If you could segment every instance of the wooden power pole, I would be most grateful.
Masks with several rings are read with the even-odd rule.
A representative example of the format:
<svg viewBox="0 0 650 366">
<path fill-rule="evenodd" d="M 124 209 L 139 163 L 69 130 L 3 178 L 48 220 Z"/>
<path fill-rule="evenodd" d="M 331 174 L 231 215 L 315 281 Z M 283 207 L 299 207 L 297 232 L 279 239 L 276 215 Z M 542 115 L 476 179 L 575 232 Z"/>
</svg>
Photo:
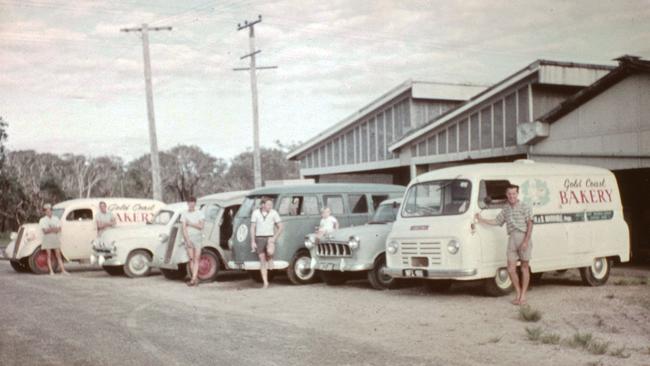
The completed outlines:
<svg viewBox="0 0 650 366">
<path fill-rule="evenodd" d="M 253 140 L 254 150 L 253 154 L 254 168 L 254 186 L 257 188 L 262 186 L 261 163 L 259 140 L 259 121 L 257 84 L 256 71 L 260 69 L 274 69 L 278 66 L 266 66 L 258 67 L 256 64 L 256 55 L 262 51 L 255 49 L 255 40 L 254 25 L 262 21 L 262 17 L 260 14 L 257 20 L 251 22 L 245 21 L 244 24 L 238 24 L 238 31 L 247 28 L 249 29 L 249 54 L 243 56 L 239 59 L 250 58 L 250 68 L 235 68 L 234 71 L 239 71 L 250 70 L 250 76 L 252 95 L 253 121 Z"/>
<path fill-rule="evenodd" d="M 153 199 L 162 201 L 162 194 L 159 156 L 157 142 L 153 97 L 151 70 L 150 59 L 148 31 L 159 31 L 166 30 L 171 31 L 173 27 L 153 27 L 149 28 L 147 24 L 143 24 L 142 27 L 130 28 L 124 28 L 120 30 L 123 32 L 142 32 L 142 41 L 144 64 L 144 69 L 147 109 L 148 117 L 151 163 L 152 181 Z"/>
</svg>

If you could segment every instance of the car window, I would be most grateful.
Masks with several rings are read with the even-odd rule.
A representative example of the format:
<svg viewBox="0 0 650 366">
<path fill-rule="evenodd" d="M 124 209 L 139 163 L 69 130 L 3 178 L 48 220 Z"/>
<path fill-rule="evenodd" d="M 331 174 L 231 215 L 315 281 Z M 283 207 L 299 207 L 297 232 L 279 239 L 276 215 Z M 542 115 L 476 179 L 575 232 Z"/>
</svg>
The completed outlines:
<svg viewBox="0 0 650 366">
<path fill-rule="evenodd" d="M 217 217 L 221 208 L 217 205 L 216 204 L 212 204 L 210 205 L 206 205 L 204 208 L 204 214 L 207 222 L 208 221 L 212 221 L 216 220 Z"/>
<path fill-rule="evenodd" d="M 324 203 L 325 207 L 329 207 L 333 215 L 340 215 L 344 214 L 343 199 L 344 198 L 340 195 L 324 195 L 323 198 Z"/>
<path fill-rule="evenodd" d="M 300 210 L 301 215 L 317 215 L 321 212 L 319 212 L 319 208 L 318 201 L 316 196 L 305 196 L 301 207 L 301 212 Z"/>
<path fill-rule="evenodd" d="M 93 220 L 93 214 L 91 209 L 79 209 L 71 211 L 66 217 L 66 221 L 84 221 Z"/>
<path fill-rule="evenodd" d="M 507 187 L 511 184 L 508 180 L 481 180 L 479 190 L 478 204 L 481 209 L 501 208 L 506 202 L 506 196 L 505 192 Z"/>
<path fill-rule="evenodd" d="M 376 211 L 380 203 L 388 199 L 390 197 L 386 194 L 382 194 L 380 195 L 372 195 L 371 197 L 372 201 L 373 209 L 374 210 Z"/>
<path fill-rule="evenodd" d="M 366 196 L 363 194 L 350 194 L 349 199 L 350 209 L 352 214 L 368 213 L 368 206 Z"/>
</svg>

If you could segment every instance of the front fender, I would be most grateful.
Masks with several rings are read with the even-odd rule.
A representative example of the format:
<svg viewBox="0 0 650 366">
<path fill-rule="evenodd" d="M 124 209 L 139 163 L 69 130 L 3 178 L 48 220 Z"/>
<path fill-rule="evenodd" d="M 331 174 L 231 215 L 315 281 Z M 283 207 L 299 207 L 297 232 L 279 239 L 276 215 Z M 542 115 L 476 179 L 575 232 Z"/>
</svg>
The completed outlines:
<svg viewBox="0 0 650 366">
<path fill-rule="evenodd" d="M 23 240 L 20 244 L 18 252 L 15 259 L 20 259 L 28 257 L 32 255 L 41 245 L 41 240 L 30 240 L 32 241 Z M 13 252 L 15 247 L 15 241 L 14 244 L 11 248 L 11 252 L 9 252 L 9 257 L 13 256 Z M 6 248 L 9 250 L 9 247 Z"/>
<path fill-rule="evenodd" d="M 145 240 L 141 238 L 135 238 L 131 239 L 121 240 L 115 242 L 114 246 L 116 249 L 113 253 L 113 258 L 117 261 L 121 262 L 125 262 L 129 254 L 133 251 L 137 249 L 143 249 L 149 251 L 153 255 L 156 251 L 157 246 L 159 241 L 150 238 Z"/>
</svg>

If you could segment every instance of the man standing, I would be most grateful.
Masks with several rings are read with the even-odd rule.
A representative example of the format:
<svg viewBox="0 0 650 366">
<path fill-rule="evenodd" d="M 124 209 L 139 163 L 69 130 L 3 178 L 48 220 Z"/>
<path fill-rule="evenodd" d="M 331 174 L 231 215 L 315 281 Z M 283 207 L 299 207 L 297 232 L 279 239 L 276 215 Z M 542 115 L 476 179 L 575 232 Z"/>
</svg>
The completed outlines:
<svg viewBox="0 0 650 366">
<path fill-rule="evenodd" d="M 51 251 L 54 250 L 58 262 L 61 268 L 62 274 L 70 274 L 65 270 L 60 249 L 60 241 L 59 234 L 61 231 L 61 226 L 59 218 L 52 215 L 52 208 L 50 204 L 45 204 L 43 208 L 46 215 L 39 220 L 39 225 L 44 234 L 41 249 L 46 250 L 47 254 L 47 263 L 50 275 L 54 274 L 51 261 Z"/>
<path fill-rule="evenodd" d="M 200 210 L 196 210 L 196 198 L 190 197 L 187 202 L 188 206 L 188 211 L 182 214 L 182 218 L 181 219 L 184 239 L 189 259 L 188 266 L 190 270 L 191 279 L 187 286 L 198 286 L 199 281 L 198 276 L 201 251 L 203 238 L 202 233 L 205 219 L 204 212 Z"/>
<path fill-rule="evenodd" d="M 272 268 L 272 260 L 275 248 L 275 242 L 282 232 L 283 228 L 279 214 L 273 208 L 273 199 L 266 197 L 262 197 L 259 209 L 253 211 L 251 219 L 251 247 L 252 251 L 257 253 L 260 261 L 260 270 L 263 282 L 263 288 L 268 288 L 268 270 Z"/>
<path fill-rule="evenodd" d="M 532 246 L 531 236 L 533 227 L 532 214 L 531 208 L 518 200 L 519 187 L 515 185 L 509 185 L 506 189 L 507 204 L 494 220 L 483 219 L 478 212 L 475 217 L 479 223 L 502 226 L 506 222 L 507 231 L 509 236 L 507 248 L 507 269 L 511 280 L 516 291 L 516 298 L 511 301 L 515 305 L 523 305 L 527 304 L 526 295 L 530 279 L 529 262 L 531 258 Z M 521 263 L 522 282 L 520 282 L 516 269 L 518 259 Z"/>
<path fill-rule="evenodd" d="M 115 227 L 116 223 L 116 220 L 112 212 L 107 210 L 107 204 L 102 200 L 99 204 L 100 212 L 96 216 L 96 221 L 98 237 L 100 237 L 103 232 L 108 228 Z"/>
</svg>

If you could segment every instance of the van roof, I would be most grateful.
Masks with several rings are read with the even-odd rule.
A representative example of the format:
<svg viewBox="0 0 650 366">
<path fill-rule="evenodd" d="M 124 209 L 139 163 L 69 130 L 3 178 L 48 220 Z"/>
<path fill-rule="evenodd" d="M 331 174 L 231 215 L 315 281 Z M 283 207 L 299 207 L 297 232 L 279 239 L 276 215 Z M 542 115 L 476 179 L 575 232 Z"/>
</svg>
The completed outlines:
<svg viewBox="0 0 650 366">
<path fill-rule="evenodd" d="M 551 163 L 537 163 L 531 160 L 522 159 L 514 162 L 502 163 L 487 163 L 464 165 L 444 168 L 428 172 L 418 176 L 411 182 L 420 182 L 434 180 L 434 179 L 469 178 L 481 177 L 486 175 L 503 176 L 538 175 L 575 175 L 596 174 L 594 175 L 612 174 L 608 169 L 589 166 Z"/>
<path fill-rule="evenodd" d="M 78 206 L 85 205 L 89 205 L 98 206 L 101 201 L 105 202 L 109 205 L 115 203 L 130 203 L 128 204 L 138 203 L 155 204 L 161 207 L 165 205 L 164 202 L 159 201 L 151 199 L 141 198 L 123 198 L 110 197 L 106 198 L 81 198 L 68 200 L 57 203 L 52 208 L 66 208 L 73 205 Z"/>
<path fill-rule="evenodd" d="M 354 183 L 320 183 L 316 184 L 297 185 L 281 186 L 276 186 L 259 188 L 251 191 L 249 195 L 275 195 L 287 193 L 343 193 L 366 192 L 403 192 L 406 188 L 403 186 L 386 184 Z"/>
</svg>

